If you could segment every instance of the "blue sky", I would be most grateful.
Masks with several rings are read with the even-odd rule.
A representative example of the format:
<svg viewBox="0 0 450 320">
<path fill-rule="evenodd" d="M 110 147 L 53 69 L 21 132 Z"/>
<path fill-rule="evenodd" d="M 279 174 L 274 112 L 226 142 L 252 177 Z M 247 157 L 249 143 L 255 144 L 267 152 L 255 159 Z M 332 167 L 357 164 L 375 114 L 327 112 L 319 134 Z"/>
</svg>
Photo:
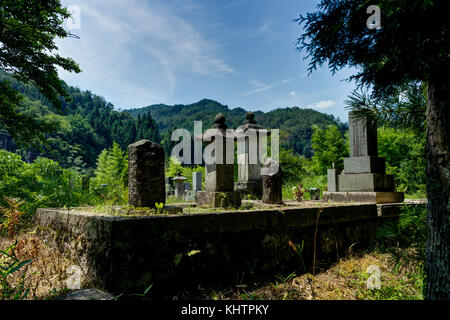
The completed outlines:
<svg viewBox="0 0 450 320">
<path fill-rule="evenodd" d="M 281 107 L 306 107 L 332 114 L 347 122 L 347 114 L 344 108 L 344 101 L 355 86 L 342 80 L 355 72 L 348 68 L 333 76 L 325 66 L 311 75 L 307 75 L 308 61 L 302 60 L 306 53 L 296 51 L 295 43 L 302 30 L 293 20 L 303 13 L 314 10 L 317 1 L 313 0 L 140 0 L 62 0 L 64 6 L 77 5 L 81 10 L 80 29 L 70 30 L 81 38 L 58 39 L 57 43 L 61 55 L 73 57 L 84 71 L 80 74 L 70 74 L 60 70 L 61 77 L 70 84 L 100 95 L 115 105 L 116 109 L 136 108 L 159 103 L 170 104 L 188 104 L 207 98 L 218 101 L 232 108 L 239 107 L 249 110 L 269 111 Z"/>
</svg>

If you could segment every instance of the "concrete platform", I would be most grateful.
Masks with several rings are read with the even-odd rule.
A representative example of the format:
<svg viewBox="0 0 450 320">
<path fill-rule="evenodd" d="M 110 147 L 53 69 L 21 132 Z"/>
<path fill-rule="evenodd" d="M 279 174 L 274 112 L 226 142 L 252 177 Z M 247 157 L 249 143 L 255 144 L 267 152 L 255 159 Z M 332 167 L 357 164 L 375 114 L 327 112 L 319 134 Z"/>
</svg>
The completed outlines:
<svg viewBox="0 0 450 320">
<path fill-rule="evenodd" d="M 220 207 L 224 208 L 233 207 L 238 208 L 241 204 L 241 196 L 240 192 L 232 191 L 225 192 L 203 191 L 198 191 L 196 197 L 196 201 L 199 207 L 200 206 L 215 208 L 220 208 Z"/>
<path fill-rule="evenodd" d="M 386 203 L 400 203 L 404 202 L 404 192 L 323 192 L 323 201 L 340 202 L 361 202 L 381 204 Z"/>
</svg>

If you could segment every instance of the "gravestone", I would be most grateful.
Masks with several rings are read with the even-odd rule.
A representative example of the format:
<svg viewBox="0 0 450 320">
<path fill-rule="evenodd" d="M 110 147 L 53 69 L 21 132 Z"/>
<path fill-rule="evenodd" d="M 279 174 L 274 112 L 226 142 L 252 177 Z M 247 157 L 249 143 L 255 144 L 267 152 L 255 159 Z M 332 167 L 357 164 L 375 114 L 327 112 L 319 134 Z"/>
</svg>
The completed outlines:
<svg viewBox="0 0 450 320">
<path fill-rule="evenodd" d="M 226 117 L 220 113 L 215 116 L 213 128 L 209 129 L 203 134 L 195 137 L 196 140 L 199 140 L 206 144 L 205 148 L 205 152 L 211 151 L 211 158 L 205 163 L 205 191 L 201 191 L 197 192 L 196 200 L 199 206 L 220 207 L 239 207 L 241 203 L 240 193 L 234 191 L 234 134 L 227 133 Z"/>
<path fill-rule="evenodd" d="M 263 187 L 262 202 L 272 204 L 282 204 L 282 174 L 281 169 L 279 163 L 269 157 L 264 164 Z"/>
<path fill-rule="evenodd" d="M 320 189 L 318 188 L 310 188 L 309 192 L 310 194 L 310 200 L 320 200 Z"/>
<path fill-rule="evenodd" d="M 177 176 L 172 179 L 175 184 L 175 195 L 176 197 L 180 197 L 184 196 L 185 190 L 185 182 L 186 178 L 182 176 L 181 177 L 181 172 L 179 172 L 178 171 Z"/>
<path fill-rule="evenodd" d="M 395 192 L 394 176 L 385 174 L 385 158 L 378 157 L 377 140 L 377 126 L 376 121 L 367 115 L 360 115 L 354 112 L 349 112 L 349 128 L 350 158 L 344 158 L 344 172 L 340 175 L 338 170 L 333 168 L 328 170 L 328 192 L 324 193 L 324 201 L 350 201 L 383 203 L 392 202 L 403 202 L 404 198 L 404 194 L 400 192 Z"/>
<path fill-rule="evenodd" d="M 202 172 L 193 172 L 193 191 L 201 191 L 202 189 Z"/>
<path fill-rule="evenodd" d="M 163 147 L 155 143 L 148 140 L 141 140 L 128 146 L 129 162 L 129 173 L 128 177 L 129 197 L 129 205 L 136 207 L 155 207 L 156 202 L 165 204 L 166 198 L 165 190 L 164 153 Z"/>
<path fill-rule="evenodd" d="M 253 112 L 248 112 L 246 115 L 246 121 L 244 124 L 237 128 L 235 135 L 238 146 L 238 182 L 235 183 L 235 190 L 240 192 L 243 194 L 250 194 L 255 196 L 259 199 L 261 199 L 262 193 L 262 177 L 261 172 L 262 166 L 262 162 L 260 158 L 260 149 L 261 147 L 259 142 L 263 129 L 266 133 L 267 138 L 271 133 L 262 128 L 255 120 L 255 116 Z"/>
</svg>

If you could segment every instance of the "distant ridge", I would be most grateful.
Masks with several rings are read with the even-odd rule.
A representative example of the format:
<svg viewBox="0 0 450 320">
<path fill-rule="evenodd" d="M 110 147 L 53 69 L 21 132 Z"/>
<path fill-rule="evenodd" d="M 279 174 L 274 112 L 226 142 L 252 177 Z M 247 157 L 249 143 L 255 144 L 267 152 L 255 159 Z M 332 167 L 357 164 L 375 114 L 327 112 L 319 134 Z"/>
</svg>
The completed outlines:
<svg viewBox="0 0 450 320">
<path fill-rule="evenodd" d="M 193 130 L 194 121 L 202 121 L 204 130 L 212 125 L 215 115 L 220 112 L 226 116 L 228 127 L 234 129 L 244 123 L 247 111 L 242 108 L 236 108 L 230 109 L 229 107 L 211 99 L 203 99 L 198 102 L 186 105 L 179 104 L 171 106 L 164 104 L 156 104 L 141 108 L 124 110 L 122 111 L 131 114 L 134 118 L 149 112 L 157 125 L 161 135 L 176 128 L 184 128 L 190 131 Z M 310 109 L 304 109 L 297 107 L 291 108 L 280 108 L 267 112 L 258 111 L 254 112 L 256 121 L 265 128 L 280 129 L 280 133 L 282 141 L 281 145 L 307 157 L 312 156 L 311 142 L 312 126 L 317 125 L 322 128 L 332 124 L 337 125 L 343 132 L 347 126 L 331 115 L 326 114 Z"/>
</svg>

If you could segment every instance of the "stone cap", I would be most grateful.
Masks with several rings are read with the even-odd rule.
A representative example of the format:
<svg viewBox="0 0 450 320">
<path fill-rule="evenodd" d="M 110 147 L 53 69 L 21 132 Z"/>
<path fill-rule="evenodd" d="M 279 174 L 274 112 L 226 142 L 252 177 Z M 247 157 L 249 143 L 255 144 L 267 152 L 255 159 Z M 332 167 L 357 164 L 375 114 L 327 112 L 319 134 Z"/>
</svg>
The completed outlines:
<svg viewBox="0 0 450 320">
<path fill-rule="evenodd" d="M 218 113 L 215 117 L 214 121 L 214 125 L 203 134 L 194 136 L 194 140 L 197 141 L 203 141 L 206 143 L 212 142 L 216 137 L 221 136 L 223 140 L 224 139 L 234 139 L 234 134 L 230 134 L 227 130 L 226 120 L 225 116 L 221 113 Z"/>
<path fill-rule="evenodd" d="M 237 139 L 247 137 L 249 131 L 254 131 L 257 135 L 261 130 L 265 130 L 262 126 L 258 125 L 256 121 L 255 120 L 255 116 L 253 112 L 249 111 L 246 115 L 246 119 L 245 123 L 237 128 L 235 132 L 235 138 Z M 269 137 L 271 133 L 270 130 L 266 130 L 267 134 Z"/>
</svg>

